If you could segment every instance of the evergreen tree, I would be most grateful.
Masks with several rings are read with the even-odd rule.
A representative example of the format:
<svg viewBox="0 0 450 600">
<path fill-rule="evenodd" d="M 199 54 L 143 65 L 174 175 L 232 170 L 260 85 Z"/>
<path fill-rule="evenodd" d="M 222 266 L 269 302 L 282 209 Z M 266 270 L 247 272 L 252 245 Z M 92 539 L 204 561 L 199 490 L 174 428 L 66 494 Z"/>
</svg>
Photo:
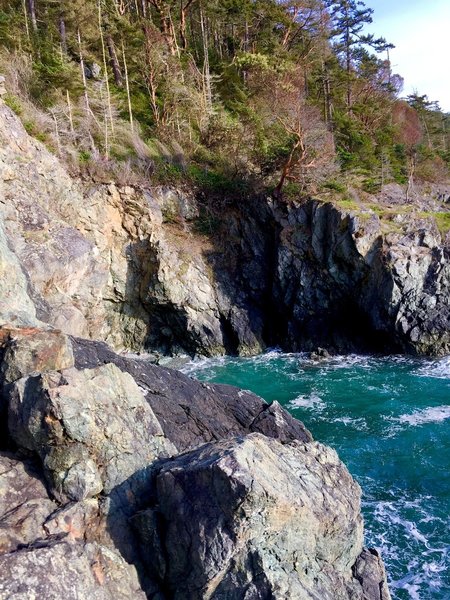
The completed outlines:
<svg viewBox="0 0 450 600">
<path fill-rule="evenodd" d="M 346 97 L 347 107 L 350 111 L 352 104 L 352 83 L 354 79 L 354 70 L 359 61 L 361 48 L 367 45 L 379 53 L 395 47 L 387 42 L 383 37 L 375 38 L 373 34 L 362 34 L 365 25 L 372 23 L 373 9 L 366 7 L 363 1 L 355 0 L 326 0 L 326 4 L 330 11 L 332 27 L 330 36 L 337 54 L 342 59 L 346 73 L 347 84 Z"/>
</svg>

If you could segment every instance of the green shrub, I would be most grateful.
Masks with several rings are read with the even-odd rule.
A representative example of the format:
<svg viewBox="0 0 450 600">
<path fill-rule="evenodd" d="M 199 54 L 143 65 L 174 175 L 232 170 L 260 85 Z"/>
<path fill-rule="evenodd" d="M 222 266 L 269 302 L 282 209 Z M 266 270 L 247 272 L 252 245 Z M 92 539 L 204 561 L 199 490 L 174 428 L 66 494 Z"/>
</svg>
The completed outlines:
<svg viewBox="0 0 450 600">
<path fill-rule="evenodd" d="M 346 187 L 343 183 L 336 181 L 328 181 L 330 182 L 325 182 L 322 187 L 325 189 L 338 192 L 339 193 L 345 193 L 346 189 Z"/>
<path fill-rule="evenodd" d="M 79 161 L 81 164 L 85 164 L 88 163 L 91 159 L 91 154 L 89 151 L 85 150 L 81 150 L 80 152 L 79 150 L 78 157 Z"/>
<path fill-rule="evenodd" d="M 373 178 L 370 178 L 363 181 L 362 186 L 363 191 L 364 191 L 371 194 L 376 194 L 380 192 L 381 190 L 381 183 L 380 181 Z"/>
<path fill-rule="evenodd" d="M 4 98 L 5 103 L 13 112 L 19 116 L 21 115 L 23 110 L 20 101 L 17 97 L 10 94 L 6 94 Z"/>
</svg>

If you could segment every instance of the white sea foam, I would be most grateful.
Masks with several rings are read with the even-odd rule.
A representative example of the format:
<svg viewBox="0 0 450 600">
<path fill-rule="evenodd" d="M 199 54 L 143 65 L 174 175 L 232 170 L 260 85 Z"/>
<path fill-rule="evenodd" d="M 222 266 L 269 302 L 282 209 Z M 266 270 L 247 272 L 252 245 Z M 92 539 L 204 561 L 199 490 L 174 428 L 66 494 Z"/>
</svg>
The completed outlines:
<svg viewBox="0 0 450 600">
<path fill-rule="evenodd" d="M 430 377 L 442 379 L 450 379 L 450 355 L 440 359 L 435 360 L 427 361 L 418 369 L 417 374 L 423 377 Z"/>
<path fill-rule="evenodd" d="M 449 547 L 445 537 L 448 530 L 449 520 L 434 516 L 435 500 L 431 495 L 418 495 L 408 498 L 401 489 L 385 489 L 388 499 L 381 501 L 374 501 L 370 499 L 363 499 L 363 511 L 366 516 L 366 544 L 378 548 L 385 561 L 394 598 L 398 597 L 396 591 L 401 590 L 407 593 L 410 600 L 430 598 L 450 598 L 445 592 L 449 590 L 448 568 L 449 564 Z M 365 484 L 366 490 L 377 482 L 366 477 Z M 402 555 L 409 558 L 406 564 L 400 566 L 398 558 Z M 430 521 L 436 521 L 437 530 L 426 525 Z M 436 539 L 436 531 L 440 531 L 440 539 Z"/>
<path fill-rule="evenodd" d="M 302 394 L 290 401 L 288 407 L 292 409 L 299 408 L 304 408 L 313 409 L 317 411 L 321 411 L 326 408 L 326 404 L 323 399 L 314 392 L 310 394 Z"/>
<path fill-rule="evenodd" d="M 441 422 L 449 418 L 450 418 L 450 405 L 441 405 L 443 406 L 431 407 L 416 411 L 410 414 L 406 414 L 402 415 L 397 418 L 391 418 L 392 420 L 397 421 L 402 424 L 407 424 L 413 426 L 417 426 L 434 422 Z"/>
<path fill-rule="evenodd" d="M 228 359 L 229 358 L 221 356 L 223 357 L 207 358 L 197 358 L 179 366 L 178 370 L 186 375 L 196 377 L 200 374 L 213 377 L 215 368 L 223 366 Z M 170 363 L 167 365 L 170 366 Z"/>
<path fill-rule="evenodd" d="M 333 422 L 343 423 L 346 426 L 350 426 L 356 428 L 354 429 L 363 430 L 361 429 L 367 430 L 368 426 L 364 418 L 360 417 L 361 418 L 354 418 L 347 416 L 343 416 L 332 419 Z"/>
<path fill-rule="evenodd" d="M 319 366 L 323 366 L 333 370 L 338 369 L 346 369 L 354 367 L 369 368 L 373 365 L 372 357 L 365 355 L 349 354 L 351 355 L 342 355 L 332 356 L 328 358 L 315 363 Z"/>
</svg>

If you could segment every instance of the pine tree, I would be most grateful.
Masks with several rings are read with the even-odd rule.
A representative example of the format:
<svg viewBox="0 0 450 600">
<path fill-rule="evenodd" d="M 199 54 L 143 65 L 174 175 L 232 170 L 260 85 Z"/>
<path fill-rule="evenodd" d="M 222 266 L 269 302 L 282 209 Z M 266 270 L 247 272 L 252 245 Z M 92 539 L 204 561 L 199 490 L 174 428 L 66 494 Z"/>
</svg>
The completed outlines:
<svg viewBox="0 0 450 600">
<path fill-rule="evenodd" d="M 326 4 L 330 11 L 332 27 L 330 37 L 334 42 L 334 48 L 338 56 L 342 58 L 343 63 L 346 73 L 346 100 L 348 111 L 352 106 L 352 92 L 353 72 L 358 59 L 360 49 L 365 46 L 369 46 L 377 52 L 381 52 L 395 47 L 387 42 L 383 37 L 376 38 L 371 34 L 362 33 L 365 25 L 372 23 L 373 9 L 366 7 L 363 2 L 356 0 L 326 0 Z"/>
</svg>

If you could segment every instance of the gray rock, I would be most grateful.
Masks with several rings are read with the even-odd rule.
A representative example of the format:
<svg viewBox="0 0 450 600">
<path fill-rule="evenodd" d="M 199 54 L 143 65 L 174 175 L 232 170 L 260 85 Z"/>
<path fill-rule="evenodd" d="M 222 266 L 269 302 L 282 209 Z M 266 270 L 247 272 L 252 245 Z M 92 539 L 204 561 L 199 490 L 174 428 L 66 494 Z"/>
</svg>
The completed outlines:
<svg viewBox="0 0 450 600">
<path fill-rule="evenodd" d="M 14 329 L 3 327 L 0 331 L 0 338 L 4 337 L 6 348 L 0 368 L 0 380 L 7 384 L 34 373 L 39 373 L 68 368 L 74 366 L 74 361 L 71 343 L 65 335 L 58 331 L 44 331 L 37 329 Z"/>
<path fill-rule="evenodd" d="M 294 418 L 276 402 L 270 405 L 253 393 L 225 385 L 215 385 L 200 383 L 177 371 L 153 365 L 141 359 L 133 359 L 115 354 L 106 344 L 79 339 L 72 339 L 76 368 L 81 369 L 90 368 L 107 363 L 113 363 L 121 370 L 130 374 L 143 391 L 167 438 L 181 451 L 193 448 L 205 442 L 257 431 L 287 441 L 294 440 L 309 441 L 313 438 L 302 423 Z"/>
<path fill-rule="evenodd" d="M 0 324 L 8 323 L 17 326 L 35 326 L 39 324 L 36 314 L 35 307 L 28 293 L 27 279 L 21 267 L 19 260 L 11 250 L 1 222 L 0 223 Z M 2 176 L 2 171 L 0 168 L 0 181 Z"/>
<path fill-rule="evenodd" d="M 383 563 L 377 551 L 373 549 L 368 550 L 364 549 L 358 558 L 353 568 L 353 572 L 354 576 L 361 584 L 365 598 L 372 600 L 390 600 L 391 598 L 388 587 L 386 583 L 386 576 Z"/>
<path fill-rule="evenodd" d="M 44 538 L 46 534 L 44 527 L 44 523 L 57 506 L 49 497 L 45 484 L 32 461 L 20 461 L 11 455 L 2 453 L 0 457 L 0 554 L 15 551 L 19 546 L 29 544 L 37 539 Z"/>
<path fill-rule="evenodd" d="M 20 379 L 10 386 L 8 392 L 8 418 L 10 435 L 19 446 L 36 452 L 42 459 L 53 495 L 61 501 L 73 500 L 77 501 L 97 495 L 102 491 L 108 493 L 140 469 L 144 469 L 156 458 L 173 454 L 176 448 L 166 439 L 152 410 L 131 376 L 111 364 L 96 369 L 80 371 L 69 369 Z"/>
<path fill-rule="evenodd" d="M 11 600 L 33 600 L 37 599 L 56 600 L 128 600 L 132 598 L 138 600 L 146 600 L 146 596 L 140 587 L 135 568 L 124 561 L 118 554 L 97 544 L 70 543 L 65 541 L 49 541 L 29 548 L 0 556 L 0 568 L 2 575 L 0 582 L 0 598 Z"/>
<path fill-rule="evenodd" d="M 156 476 L 156 507 L 138 514 L 133 520 L 141 537 L 142 549 L 171 598 L 191 600 L 211 598 L 286 599 L 357 599 L 376 600 L 367 584 L 364 593 L 360 581 L 352 576 L 352 569 L 362 550 L 362 522 L 360 514 L 360 491 L 334 451 L 317 443 L 292 442 L 286 445 L 256 433 L 245 437 L 206 445 L 163 464 Z"/>
</svg>

